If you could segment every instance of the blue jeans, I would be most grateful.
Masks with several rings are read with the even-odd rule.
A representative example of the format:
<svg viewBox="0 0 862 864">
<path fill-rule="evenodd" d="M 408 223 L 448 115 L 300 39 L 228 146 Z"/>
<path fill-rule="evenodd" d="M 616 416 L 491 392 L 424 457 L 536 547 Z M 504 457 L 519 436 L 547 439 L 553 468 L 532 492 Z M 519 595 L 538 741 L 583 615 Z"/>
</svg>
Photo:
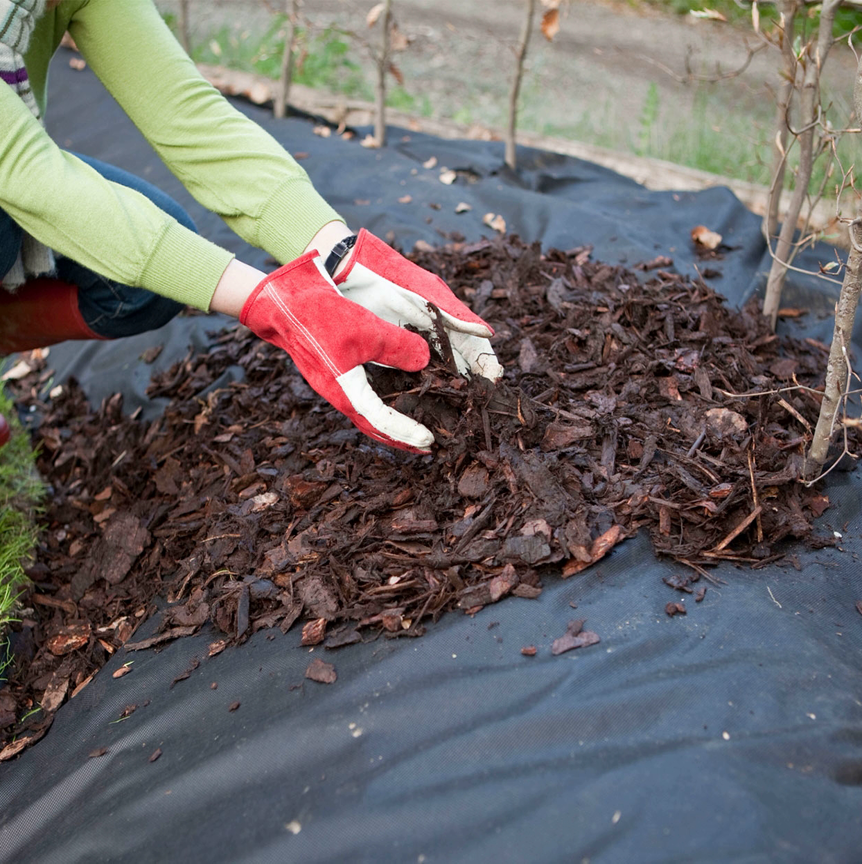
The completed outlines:
<svg viewBox="0 0 862 864">
<path fill-rule="evenodd" d="M 110 339 L 133 335 L 162 327 L 184 308 L 182 304 L 140 288 L 123 285 L 102 276 L 68 258 L 57 256 L 57 276 L 61 280 L 78 286 L 78 302 L 83 321 L 99 336 Z M 75 154 L 108 180 L 138 191 L 190 230 L 197 231 L 189 215 L 173 199 L 151 184 L 125 171 L 91 158 Z M 0 209 L 0 279 L 11 269 L 20 251 L 23 231 L 4 210 Z"/>
</svg>

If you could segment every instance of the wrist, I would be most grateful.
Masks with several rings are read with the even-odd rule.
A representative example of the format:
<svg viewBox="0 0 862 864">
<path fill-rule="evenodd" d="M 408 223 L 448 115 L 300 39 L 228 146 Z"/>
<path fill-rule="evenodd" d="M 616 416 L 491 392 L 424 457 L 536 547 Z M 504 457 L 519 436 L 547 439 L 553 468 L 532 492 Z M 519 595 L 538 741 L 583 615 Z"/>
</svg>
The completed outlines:
<svg viewBox="0 0 862 864">
<path fill-rule="evenodd" d="M 304 250 L 306 252 L 312 249 L 316 249 L 325 262 L 332 249 L 339 242 L 354 234 L 343 221 L 334 221 L 326 224 L 316 233 Z M 352 249 L 344 255 L 333 273 L 333 278 L 346 267 L 352 255 Z"/>
<path fill-rule="evenodd" d="M 255 289 L 267 275 L 263 272 L 234 258 L 225 270 L 214 292 L 210 305 L 211 311 L 221 312 L 238 319 L 246 302 Z"/>
</svg>

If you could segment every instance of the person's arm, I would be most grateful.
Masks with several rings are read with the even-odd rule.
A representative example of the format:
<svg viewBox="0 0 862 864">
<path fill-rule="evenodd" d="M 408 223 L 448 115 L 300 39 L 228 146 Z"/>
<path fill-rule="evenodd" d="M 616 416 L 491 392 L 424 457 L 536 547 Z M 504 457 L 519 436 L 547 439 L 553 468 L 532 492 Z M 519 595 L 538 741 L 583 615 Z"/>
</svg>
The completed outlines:
<svg viewBox="0 0 862 864">
<path fill-rule="evenodd" d="M 0 81 L 0 207 L 37 240 L 105 276 L 124 284 L 145 288 L 207 310 L 211 297 L 233 255 L 180 225 L 140 193 L 106 180 L 88 165 L 57 147 L 14 90 Z"/>
<path fill-rule="evenodd" d="M 275 139 L 230 104 L 215 88 L 205 81 L 169 31 L 151 0 L 91 0 L 70 19 L 69 30 L 85 59 L 172 172 L 204 207 L 222 216 L 230 227 L 251 245 L 266 250 L 282 264 L 300 255 L 323 225 L 341 219 L 334 209 L 317 193 L 304 170 Z"/>
</svg>

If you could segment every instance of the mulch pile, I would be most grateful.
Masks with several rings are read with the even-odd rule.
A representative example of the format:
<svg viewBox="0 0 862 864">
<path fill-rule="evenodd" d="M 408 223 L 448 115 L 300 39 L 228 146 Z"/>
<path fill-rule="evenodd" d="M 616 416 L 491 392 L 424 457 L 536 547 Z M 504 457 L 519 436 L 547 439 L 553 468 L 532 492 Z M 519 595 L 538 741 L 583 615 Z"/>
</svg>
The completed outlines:
<svg viewBox="0 0 862 864">
<path fill-rule="evenodd" d="M 83 687 L 115 651 L 153 647 L 213 623 L 225 634 L 213 651 L 264 628 L 302 626 L 303 643 L 337 647 L 378 637 L 415 637 L 447 610 L 474 612 L 505 597 L 536 598 L 545 578 L 572 577 L 642 527 L 648 531 L 657 551 L 682 565 L 670 587 L 701 596 L 709 565 L 724 559 L 756 567 L 781 557 L 786 538 L 822 545 L 811 524 L 829 504 L 824 494 L 799 483 L 803 452 L 819 408 L 816 394 L 798 388 L 751 396 L 799 384 L 819 387 L 826 366 L 827 348 L 812 340 L 792 340 L 771 335 L 756 306 L 732 312 L 706 284 L 666 271 L 667 259 L 647 262 L 636 272 L 590 260 L 589 248 L 546 252 L 510 237 L 414 253 L 414 261 L 439 274 L 497 330 L 493 342 L 507 373 L 499 386 L 458 377 L 443 355 L 415 376 L 380 368 L 372 372 L 375 388 L 387 401 L 432 428 L 438 447 L 430 458 L 391 451 L 365 438 L 312 392 L 282 354 L 240 326 L 216 337 L 208 354 L 189 356 L 152 380 L 149 393 L 172 400 L 163 417 L 149 425 L 123 415 L 119 395 L 93 411 L 73 382 L 51 401 L 39 401 L 48 369 L 19 382 L 19 398 L 44 414 L 35 436 L 41 448 L 40 468 L 51 486 L 43 545 L 31 574 L 35 584 L 13 635 L 14 663 L 8 688 L 0 691 L 0 724 L 6 759 L 43 734 L 60 703 Z M 561 650 L 592 644 L 600 638 L 577 621 L 555 645 Z M 136 641 L 135 631 L 153 612 L 157 595 L 168 599 L 156 636 Z M 220 378 L 232 366 L 244 367 L 244 381 L 220 385 Z"/>
</svg>

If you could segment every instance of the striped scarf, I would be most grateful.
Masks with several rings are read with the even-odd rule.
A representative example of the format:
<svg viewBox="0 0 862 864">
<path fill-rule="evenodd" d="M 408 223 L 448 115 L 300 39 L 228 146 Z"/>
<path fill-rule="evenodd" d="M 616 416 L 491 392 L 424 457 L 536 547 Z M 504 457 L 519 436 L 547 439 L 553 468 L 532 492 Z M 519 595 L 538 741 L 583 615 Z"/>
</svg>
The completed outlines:
<svg viewBox="0 0 862 864">
<path fill-rule="evenodd" d="M 41 122 L 42 118 L 32 91 L 22 55 L 26 52 L 35 23 L 45 10 L 47 0 L 0 0 L 0 79 L 18 93 L 35 117 Z M 25 233 L 20 254 L 13 268 L 6 275 L 0 274 L 3 289 L 13 291 L 26 281 L 28 277 L 52 272 L 55 266 L 52 251 Z"/>
</svg>

